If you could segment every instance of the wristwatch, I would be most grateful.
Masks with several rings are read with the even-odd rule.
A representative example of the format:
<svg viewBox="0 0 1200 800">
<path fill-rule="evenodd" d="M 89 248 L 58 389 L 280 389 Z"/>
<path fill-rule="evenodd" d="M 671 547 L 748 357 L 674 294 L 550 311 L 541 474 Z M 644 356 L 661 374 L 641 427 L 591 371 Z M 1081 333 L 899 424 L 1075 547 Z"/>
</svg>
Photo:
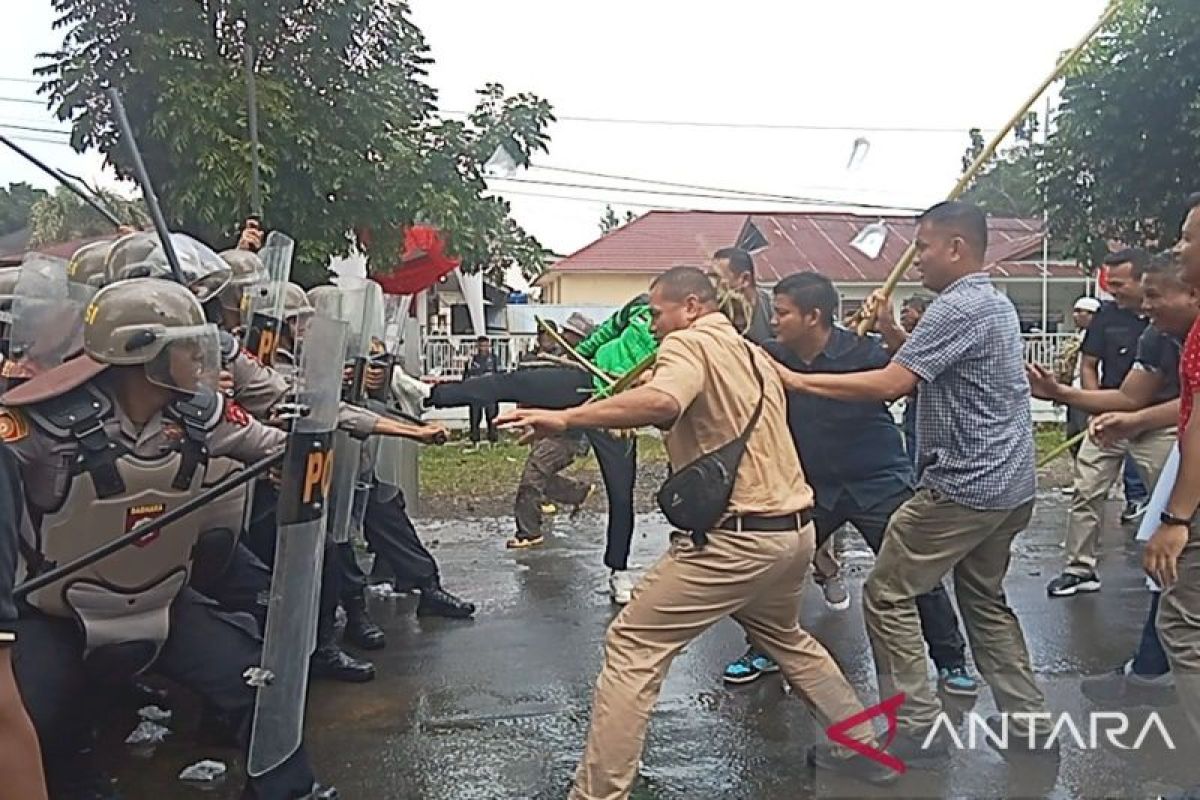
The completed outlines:
<svg viewBox="0 0 1200 800">
<path fill-rule="evenodd" d="M 1188 527 L 1192 524 L 1192 519 L 1180 517 L 1174 515 L 1167 511 L 1163 511 L 1160 515 L 1160 522 L 1165 525 L 1181 526 Z"/>
</svg>

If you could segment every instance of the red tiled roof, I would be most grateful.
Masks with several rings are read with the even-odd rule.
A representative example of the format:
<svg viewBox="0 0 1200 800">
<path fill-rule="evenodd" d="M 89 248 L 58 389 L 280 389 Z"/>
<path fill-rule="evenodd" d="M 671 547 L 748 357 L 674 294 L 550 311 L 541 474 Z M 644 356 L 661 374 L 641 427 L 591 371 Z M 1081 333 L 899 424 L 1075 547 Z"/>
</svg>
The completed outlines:
<svg viewBox="0 0 1200 800">
<path fill-rule="evenodd" d="M 751 224 L 767 241 L 766 247 L 752 251 L 759 278 L 769 284 L 795 272 L 818 271 L 837 282 L 881 284 L 910 243 L 915 227 L 915 217 L 867 216 L 835 212 L 802 212 L 772 213 L 689 211 L 653 211 L 606 235 L 553 265 L 548 274 L 590 272 L 660 272 L 679 264 L 704 264 L 716 249 L 736 245 Z M 998 277 L 1040 277 L 1042 268 L 1038 262 L 1043 236 L 1039 220 L 1008 218 L 990 218 L 988 266 Z M 849 244 L 864 227 L 883 219 L 890 230 L 879 258 L 872 260 Z M 1048 266 L 1052 277 L 1080 277 L 1080 268 L 1071 263 L 1053 262 Z M 905 279 L 918 280 L 911 271 Z"/>
</svg>

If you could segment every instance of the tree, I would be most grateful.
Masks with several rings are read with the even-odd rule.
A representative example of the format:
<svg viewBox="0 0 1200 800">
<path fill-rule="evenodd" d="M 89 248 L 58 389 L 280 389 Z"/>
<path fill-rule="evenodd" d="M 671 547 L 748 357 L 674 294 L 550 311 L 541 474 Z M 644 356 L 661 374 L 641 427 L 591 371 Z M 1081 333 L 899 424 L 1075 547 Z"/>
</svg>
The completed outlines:
<svg viewBox="0 0 1200 800">
<path fill-rule="evenodd" d="M 328 257 L 361 248 L 377 270 L 394 265 L 404 226 L 418 221 L 439 227 L 467 268 L 499 273 L 513 263 L 532 273 L 541 267 L 543 249 L 510 218 L 507 202 L 487 195 L 481 165 L 501 142 L 521 165 L 548 146 L 547 126 L 553 119 L 549 104 L 530 94 L 507 96 L 498 84 L 484 87 L 475 111 L 463 122 L 438 117 L 435 91 L 425 82 L 430 50 L 402 0 L 66 0 L 53 0 L 65 40 L 38 71 L 59 118 L 72 124 L 72 144 L 78 149 L 97 147 L 122 177 L 131 176 L 130 162 L 116 131 L 103 86 L 118 87 L 169 224 L 213 243 L 230 242 L 248 210 L 252 155 L 248 140 L 244 47 L 254 46 L 265 224 L 289 232 L 297 241 L 297 260 L 311 279 L 322 276 Z"/>
<path fill-rule="evenodd" d="M 25 182 L 11 183 L 5 188 L 0 188 L 0 236 L 24 229 L 29 224 L 30 212 L 36 202 L 48 195 L 44 190 L 38 189 Z"/>
<path fill-rule="evenodd" d="M 620 216 L 616 213 L 611 204 L 606 204 L 605 212 L 599 223 L 599 227 L 602 233 L 608 233 L 636 219 L 636 215 L 631 211 L 626 211 L 624 215 Z"/>
<path fill-rule="evenodd" d="M 977 205 L 992 215 L 1015 217 L 1041 217 L 1044 205 L 1038 182 L 1039 161 L 1042 157 L 1041 148 L 1035 142 L 1039 121 L 1037 113 L 1030 113 L 1014 130 L 1014 144 L 1000 151 L 994 160 L 983 169 L 964 193 L 962 199 Z M 970 142 L 962 158 L 963 172 L 969 169 L 986 145 L 980 128 L 970 130 Z"/>
<path fill-rule="evenodd" d="M 40 245 L 114 233 L 112 223 L 64 187 L 58 187 L 52 196 L 46 194 L 33 205 L 29 217 L 31 229 L 31 244 Z M 151 226 L 150 217 L 140 200 L 128 200 L 108 191 L 92 188 L 89 192 L 119 219 L 134 227 L 147 228 Z"/>
<path fill-rule="evenodd" d="M 1200 5 L 1191 0 L 1139 0 L 1123 8 L 1114 24 L 1087 52 L 1064 82 L 1060 112 L 1048 144 L 1046 185 L 1051 219 L 1057 236 L 1067 241 L 1069 254 L 1086 264 L 1096 264 L 1108 240 L 1161 248 L 1175 241 L 1187 195 L 1198 187 L 1194 168 L 1200 158 L 1200 36 Z"/>
</svg>

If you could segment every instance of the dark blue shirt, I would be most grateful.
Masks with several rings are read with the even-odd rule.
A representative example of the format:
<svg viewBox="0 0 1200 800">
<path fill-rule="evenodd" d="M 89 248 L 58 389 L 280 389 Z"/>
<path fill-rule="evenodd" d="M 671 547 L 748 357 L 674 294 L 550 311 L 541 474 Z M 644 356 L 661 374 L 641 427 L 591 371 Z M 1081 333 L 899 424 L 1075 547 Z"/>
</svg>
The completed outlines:
<svg viewBox="0 0 1200 800">
<path fill-rule="evenodd" d="M 862 510 L 913 486 L 913 469 L 905 451 L 902 437 L 886 404 L 879 402 L 844 402 L 788 391 L 788 411 L 789 425 L 807 480 L 813 488 L 817 505 L 830 510 L 847 497 Z M 848 330 L 835 326 L 824 350 L 810 363 L 806 363 L 778 341 L 766 342 L 765 349 L 778 361 L 794 371 L 804 373 L 852 373 L 872 370 L 886 366 L 890 358 L 877 339 L 859 336 Z"/>
</svg>

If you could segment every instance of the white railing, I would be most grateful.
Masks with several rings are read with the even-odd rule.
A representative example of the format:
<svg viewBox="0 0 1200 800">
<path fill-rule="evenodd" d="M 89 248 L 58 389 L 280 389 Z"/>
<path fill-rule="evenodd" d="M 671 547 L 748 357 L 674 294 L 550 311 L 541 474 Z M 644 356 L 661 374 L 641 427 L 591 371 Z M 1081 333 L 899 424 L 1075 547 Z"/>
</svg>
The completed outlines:
<svg viewBox="0 0 1200 800">
<path fill-rule="evenodd" d="M 1052 370 L 1059 354 L 1070 340 L 1074 338 L 1075 333 L 1038 333 L 1023 335 L 1026 361 Z"/>
<path fill-rule="evenodd" d="M 432 335 L 425 337 L 422 359 L 422 373 L 427 376 L 456 378 L 461 376 L 476 349 L 476 336 L 462 336 Z M 1074 333 L 1024 334 L 1025 360 L 1053 370 L 1056 358 L 1068 341 L 1074 337 Z M 510 336 L 491 336 L 492 348 L 502 369 L 514 369 L 520 356 L 533 348 L 536 336 L 530 335 L 514 335 Z"/>
<path fill-rule="evenodd" d="M 466 336 L 430 335 L 425 337 L 422 358 L 422 372 L 424 376 L 458 378 L 462 375 L 476 350 L 476 336 Z M 511 336 L 491 336 L 492 349 L 502 370 L 514 369 L 520 356 L 533 348 L 536 337 L 532 335 L 515 335 Z"/>
</svg>

